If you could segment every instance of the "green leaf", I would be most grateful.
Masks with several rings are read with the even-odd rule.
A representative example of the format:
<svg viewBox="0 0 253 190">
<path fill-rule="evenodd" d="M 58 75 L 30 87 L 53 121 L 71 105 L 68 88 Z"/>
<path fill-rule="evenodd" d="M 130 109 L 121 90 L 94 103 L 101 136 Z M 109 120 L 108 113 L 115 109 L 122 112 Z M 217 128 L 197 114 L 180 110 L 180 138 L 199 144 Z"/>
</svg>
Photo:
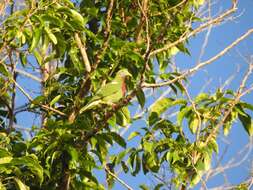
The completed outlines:
<svg viewBox="0 0 253 190">
<path fill-rule="evenodd" d="M 241 105 L 244 109 L 245 108 L 248 109 L 252 111 L 253 111 L 253 105 L 245 102 L 241 102 L 237 104 Z"/>
<path fill-rule="evenodd" d="M 158 114 L 159 117 L 163 112 L 164 112 L 170 107 L 174 104 L 173 103 L 174 100 L 170 98 L 161 98 L 163 99 L 159 99 L 151 106 L 150 111 L 150 113 L 154 112 Z"/>
<path fill-rule="evenodd" d="M 79 156 L 78 152 L 75 148 L 68 146 L 67 149 L 68 152 L 71 157 L 71 160 L 69 162 L 69 168 L 72 169 L 76 169 L 78 166 L 78 160 Z"/>
<path fill-rule="evenodd" d="M 239 115 L 239 120 L 240 120 L 244 128 L 251 137 L 253 134 L 253 122 L 250 116 L 251 115 L 249 115 L 246 113 L 245 112 L 246 116 L 239 114 L 238 117 Z"/>
<path fill-rule="evenodd" d="M 153 145 L 155 145 L 151 142 L 145 141 L 143 143 L 143 149 L 147 152 L 151 154 L 152 154 L 153 150 Z"/>
<path fill-rule="evenodd" d="M 211 165 L 211 160 L 209 155 L 207 154 L 205 154 L 204 161 L 204 170 L 206 170 L 206 171 L 210 169 Z"/>
<path fill-rule="evenodd" d="M 178 125 L 181 126 L 182 124 L 182 122 L 184 118 L 192 109 L 192 107 L 190 106 L 189 106 L 182 108 L 179 112 L 177 118 Z"/>
<path fill-rule="evenodd" d="M 171 48 L 167 51 L 169 51 L 169 55 L 172 56 L 176 55 L 179 51 L 179 49 L 175 46 Z"/>
<path fill-rule="evenodd" d="M 126 149 L 124 150 L 118 154 L 116 155 L 115 156 L 115 160 L 113 162 L 116 164 L 114 165 L 118 165 L 124 158 L 128 152 L 128 149 Z"/>
<path fill-rule="evenodd" d="M 6 157 L 4 157 L 0 158 L 0 165 L 3 164 L 7 164 L 11 162 L 13 158 L 14 157 L 8 156 Z"/>
<path fill-rule="evenodd" d="M 52 106 L 60 100 L 61 96 L 62 95 L 57 95 L 57 96 L 53 98 L 54 99 L 50 102 L 50 106 Z"/>
<path fill-rule="evenodd" d="M 79 72 L 81 73 L 84 69 L 82 64 L 81 63 L 80 59 L 79 61 L 78 51 L 80 50 L 76 49 L 78 48 L 72 45 L 70 51 L 69 50 L 69 55 L 73 64 L 75 69 Z"/>
<path fill-rule="evenodd" d="M 244 112 L 243 107 L 239 104 L 237 104 L 234 106 L 233 113 L 234 111 L 239 113 L 239 114 L 244 116 L 247 117 L 246 113 Z"/>
<path fill-rule="evenodd" d="M 140 133 L 136 131 L 132 132 L 128 137 L 128 141 L 129 141 L 135 137 L 139 135 L 140 135 Z"/>
<path fill-rule="evenodd" d="M 117 145 L 118 143 L 121 147 L 126 148 L 126 143 L 124 139 L 125 138 L 123 138 L 118 134 L 114 132 L 111 132 L 110 134 L 115 142 L 117 142 Z"/>
<path fill-rule="evenodd" d="M 219 152 L 219 148 L 217 142 L 213 137 L 208 144 L 217 154 Z"/>
<path fill-rule="evenodd" d="M 23 67 L 27 64 L 27 58 L 25 54 L 21 52 L 20 55 L 20 60 Z"/>
<path fill-rule="evenodd" d="M 51 28 L 45 27 L 44 29 L 46 32 L 49 38 L 53 43 L 54 44 L 56 45 L 57 43 L 57 38 L 56 37 L 50 29 Z"/>
<path fill-rule="evenodd" d="M 149 188 L 144 184 L 143 184 L 139 186 L 142 190 L 149 190 Z"/>
<path fill-rule="evenodd" d="M 53 25 L 60 26 L 58 27 L 63 27 L 63 23 L 61 19 L 60 19 L 54 15 L 45 14 L 41 16 L 41 20 L 44 22 L 48 22 Z"/>
<path fill-rule="evenodd" d="M 114 113 L 113 115 L 108 121 L 109 125 L 113 127 L 116 127 L 116 116 Z"/>
<path fill-rule="evenodd" d="M 232 126 L 232 123 L 230 122 L 226 122 L 223 127 L 223 132 L 226 137 L 228 135 L 230 130 Z"/>
<path fill-rule="evenodd" d="M 61 151 L 57 151 L 53 152 L 53 153 L 51 157 L 51 167 L 54 161 L 55 160 L 61 156 Z"/>
<path fill-rule="evenodd" d="M 165 185 L 161 183 L 160 183 L 156 185 L 154 189 L 155 190 L 161 190 L 159 189 Z"/>
<path fill-rule="evenodd" d="M 6 190 L 6 188 L 2 183 L 0 180 L 0 190 Z"/>
<path fill-rule="evenodd" d="M 189 127 L 192 133 L 195 134 L 196 133 L 199 126 L 199 118 L 196 116 L 193 117 L 193 118 L 189 120 Z"/>
<path fill-rule="evenodd" d="M 192 187 L 199 183 L 199 181 L 200 181 L 202 176 L 201 173 L 201 172 L 196 173 L 198 174 L 194 174 L 191 180 L 190 186 Z"/>
<path fill-rule="evenodd" d="M 33 36 L 31 44 L 29 50 L 29 52 L 32 52 L 37 46 L 39 42 L 41 37 L 42 29 L 40 28 L 35 28 L 33 32 Z"/>
<path fill-rule="evenodd" d="M 171 160 L 172 160 L 172 164 L 173 164 L 177 161 L 181 159 L 181 157 L 180 157 L 178 152 L 174 151 L 176 152 L 173 152 L 169 155 Z M 168 156 L 167 154 L 166 156 Z"/>
<path fill-rule="evenodd" d="M 10 152 L 3 148 L 0 148 L 0 158 L 5 157 L 13 156 L 12 155 Z M 2 135 L 1 139 L 1 141 L 3 136 L 6 137 L 6 134 L 5 133 L 1 133 L 1 137 Z"/>
<path fill-rule="evenodd" d="M 4 64 L 0 62 L 0 74 L 1 72 L 4 76 L 8 76 L 9 73 L 7 68 L 6 68 L 5 64 Z"/>
<path fill-rule="evenodd" d="M 154 153 L 150 154 L 147 154 L 147 160 L 146 162 L 148 167 L 152 172 L 157 173 L 159 171 L 160 167 L 158 162 L 158 158 L 156 154 Z"/>
<path fill-rule="evenodd" d="M 135 158 L 135 168 L 133 172 L 132 173 L 133 176 L 136 176 L 139 172 L 141 168 L 141 160 L 138 154 L 139 153 L 137 153 L 134 158 Z"/>
<path fill-rule="evenodd" d="M 198 94 L 198 95 L 195 99 L 195 103 L 199 103 L 205 100 L 208 100 L 209 99 L 209 95 L 205 93 L 202 93 Z"/>
<path fill-rule="evenodd" d="M 131 118 L 130 113 L 127 107 L 125 107 L 121 108 L 117 113 L 116 111 L 116 120 L 117 124 L 118 124 L 123 127 L 130 123 L 131 122 Z"/>
<path fill-rule="evenodd" d="M 113 139 L 111 134 L 109 133 L 104 133 L 101 135 L 97 135 L 97 137 L 98 137 L 105 140 L 107 142 L 111 145 L 113 145 Z"/>
<path fill-rule="evenodd" d="M 80 23 L 80 25 L 84 26 L 85 25 L 85 21 L 82 15 L 76 11 L 72 9 L 70 9 L 70 11 L 72 15 L 72 16 L 76 21 Z"/>
<path fill-rule="evenodd" d="M 155 112 L 151 112 L 149 115 L 148 122 L 149 126 L 151 126 L 160 121 L 162 119 L 159 118 L 157 113 Z"/>
<path fill-rule="evenodd" d="M 91 172 L 87 171 L 82 171 L 83 176 L 84 176 L 97 184 L 98 183 L 97 179 L 93 176 Z"/>
<path fill-rule="evenodd" d="M 137 99 L 142 109 L 143 107 L 144 109 L 145 101 L 145 95 L 142 89 L 138 89 L 140 90 L 137 90 Z"/>
<path fill-rule="evenodd" d="M 158 117 L 169 108 L 176 105 L 180 104 L 185 105 L 186 103 L 186 101 L 182 99 L 175 100 L 171 98 L 161 98 L 163 99 L 159 99 L 151 106 L 150 110 L 149 119 L 149 124 L 152 125 L 156 122 L 154 121 L 158 121 Z"/>
<path fill-rule="evenodd" d="M 131 118 L 130 113 L 128 107 L 122 107 L 121 109 L 121 113 L 122 113 L 124 117 L 124 121 L 125 125 L 124 126 L 130 123 L 131 123 Z"/>
<path fill-rule="evenodd" d="M 43 173 L 43 169 L 39 163 L 36 156 L 31 154 L 31 155 L 21 157 L 17 158 L 13 158 L 11 161 L 12 164 L 19 166 L 25 166 L 32 171 L 32 173 L 38 177 L 40 184 L 42 184 L 44 178 Z"/>
<path fill-rule="evenodd" d="M 39 65 L 42 65 L 43 59 L 41 55 L 38 51 L 35 50 L 34 49 L 33 54 L 35 57 Z"/>
<path fill-rule="evenodd" d="M 171 98 L 161 98 L 163 99 L 159 99 L 151 106 L 150 111 L 151 113 L 154 112 L 158 113 L 159 116 L 169 108 L 173 106 L 181 104 L 184 105 L 186 104 L 186 101 L 182 99 L 175 100 Z"/>
<path fill-rule="evenodd" d="M 41 104 L 44 100 L 45 102 L 46 97 L 45 99 L 45 96 L 39 95 L 41 96 L 37 96 L 37 97 L 33 99 L 32 103 L 35 104 Z"/>
<path fill-rule="evenodd" d="M 14 178 L 15 181 L 17 186 L 19 189 L 20 190 L 29 190 L 30 188 L 26 185 L 19 179 L 18 178 Z"/>
<path fill-rule="evenodd" d="M 205 2 L 205 0 L 195 0 L 195 6 L 197 7 L 203 5 Z"/>
<path fill-rule="evenodd" d="M 126 173 L 130 170 L 129 169 L 127 165 L 124 161 L 121 161 L 121 166 L 125 174 Z"/>
</svg>

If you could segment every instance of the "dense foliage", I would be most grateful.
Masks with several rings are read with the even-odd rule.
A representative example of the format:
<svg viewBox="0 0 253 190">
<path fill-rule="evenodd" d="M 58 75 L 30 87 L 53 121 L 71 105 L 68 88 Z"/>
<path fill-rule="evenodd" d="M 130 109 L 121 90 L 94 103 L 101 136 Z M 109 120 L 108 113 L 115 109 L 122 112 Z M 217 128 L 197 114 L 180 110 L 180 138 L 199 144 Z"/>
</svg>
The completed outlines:
<svg viewBox="0 0 253 190">
<path fill-rule="evenodd" d="M 28 0 L 15 9 L 15 1 L 6 1 L 5 7 L 1 8 L 0 49 L 0 123 L 1 127 L 0 140 L 0 189 L 111 189 L 117 177 L 113 175 L 114 170 L 121 170 L 134 176 L 143 173 L 156 173 L 164 166 L 168 166 L 174 174 L 173 182 L 175 187 L 183 189 L 189 186 L 193 187 L 199 182 L 204 172 L 209 169 L 213 153 L 218 152 L 217 137 L 221 130 L 227 135 L 234 121 L 239 120 L 249 135 L 253 135 L 253 128 L 248 110 L 253 110 L 253 106 L 240 100 L 243 88 L 235 92 L 231 90 L 222 91 L 218 88 L 215 94 L 202 93 L 192 100 L 187 99 L 185 85 L 189 72 L 181 73 L 171 68 L 170 58 L 179 51 L 191 55 L 186 46 L 192 30 L 192 23 L 199 24 L 204 21 L 196 17 L 196 11 L 205 2 L 201 0 L 162 0 L 158 2 L 153 0 L 84 0 L 74 3 L 69 0 Z M 41 125 L 33 127 L 33 138 L 27 139 L 15 129 L 16 117 L 20 112 L 31 112 L 41 116 Z M 156 101 L 151 106 L 144 89 L 153 88 L 154 90 L 171 88 L 173 93 Z M 36 96 L 27 92 L 31 84 L 18 79 L 23 73 L 38 82 L 41 89 L 40 94 Z M 27 102 L 21 107 L 15 105 L 15 98 L 21 93 L 27 98 Z M 130 125 L 131 134 L 126 138 L 120 135 L 120 130 Z M 139 106 L 143 109 L 143 115 L 133 118 L 133 109 Z M 106 174 L 107 186 L 95 172 L 100 170 Z M 170 120 L 166 115 L 172 111 L 178 110 L 177 119 Z M 146 124 L 139 127 L 135 122 L 144 119 Z M 140 182 L 140 189 L 149 189 L 144 182 Z M 118 144 L 121 148 L 116 153 L 112 151 Z M 190 129 L 191 137 L 185 132 L 186 128 Z M 157 184 L 156 189 L 162 188 L 163 184 Z"/>
</svg>

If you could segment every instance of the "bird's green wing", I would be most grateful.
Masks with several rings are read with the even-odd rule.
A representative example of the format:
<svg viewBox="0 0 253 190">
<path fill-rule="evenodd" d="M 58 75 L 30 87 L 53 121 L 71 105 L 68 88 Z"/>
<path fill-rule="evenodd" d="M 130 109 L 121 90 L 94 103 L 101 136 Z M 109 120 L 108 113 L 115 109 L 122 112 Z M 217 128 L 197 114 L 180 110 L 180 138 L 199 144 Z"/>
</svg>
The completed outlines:
<svg viewBox="0 0 253 190">
<path fill-rule="evenodd" d="M 106 97 L 112 96 L 120 92 L 121 90 L 121 82 L 119 81 L 113 80 L 113 81 L 105 85 L 99 89 L 95 95 L 91 100 L 91 102 L 96 100 L 103 99 L 101 100 L 107 99 Z"/>
<path fill-rule="evenodd" d="M 81 107 L 80 113 L 93 108 L 99 105 L 100 104 L 112 104 L 117 102 L 121 99 L 123 95 L 122 88 L 123 82 L 124 82 L 121 77 L 117 76 L 116 77 L 113 81 L 112 81 L 106 84 L 99 89 L 94 96 L 89 102 L 87 105 L 82 108 Z"/>
</svg>

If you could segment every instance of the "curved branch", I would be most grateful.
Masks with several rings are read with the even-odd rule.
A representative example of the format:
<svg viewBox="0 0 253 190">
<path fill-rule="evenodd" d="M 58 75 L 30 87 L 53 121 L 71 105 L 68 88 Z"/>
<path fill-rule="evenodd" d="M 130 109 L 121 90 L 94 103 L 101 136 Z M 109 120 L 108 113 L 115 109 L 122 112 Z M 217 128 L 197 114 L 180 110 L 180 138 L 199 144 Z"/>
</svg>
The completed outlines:
<svg viewBox="0 0 253 190">
<path fill-rule="evenodd" d="M 164 51 L 166 51 L 171 48 L 183 42 L 193 36 L 203 31 L 203 30 L 211 25 L 216 24 L 222 21 L 226 17 L 231 14 L 237 10 L 237 1 L 233 1 L 233 4 L 231 8 L 225 12 L 224 13 L 200 26 L 189 33 L 180 37 L 178 40 L 172 43 L 168 44 L 161 48 L 155 50 L 150 53 L 150 56 L 153 56 Z"/>
<path fill-rule="evenodd" d="M 208 60 L 203 62 L 192 68 L 184 72 L 180 75 L 172 80 L 167 81 L 159 83 L 152 84 L 146 83 L 145 83 L 141 86 L 144 88 L 155 88 L 160 87 L 167 86 L 192 74 L 199 70 L 201 68 L 209 64 L 210 64 L 216 60 L 221 57 L 231 49 L 243 40 L 253 33 L 253 28 L 249 30 L 243 35 L 237 39 L 232 43 L 220 52 Z"/>
</svg>

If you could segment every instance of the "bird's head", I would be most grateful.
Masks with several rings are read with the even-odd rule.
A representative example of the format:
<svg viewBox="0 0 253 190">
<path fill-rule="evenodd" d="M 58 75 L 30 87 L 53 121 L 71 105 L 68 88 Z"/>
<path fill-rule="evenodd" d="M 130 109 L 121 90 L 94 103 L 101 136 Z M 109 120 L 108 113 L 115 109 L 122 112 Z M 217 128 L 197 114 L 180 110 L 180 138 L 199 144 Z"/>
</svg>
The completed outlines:
<svg viewBox="0 0 253 190">
<path fill-rule="evenodd" d="M 132 77 L 131 73 L 126 69 L 121 69 L 123 70 L 119 70 L 116 75 L 117 76 L 123 78 L 123 79 L 127 77 Z"/>
</svg>

